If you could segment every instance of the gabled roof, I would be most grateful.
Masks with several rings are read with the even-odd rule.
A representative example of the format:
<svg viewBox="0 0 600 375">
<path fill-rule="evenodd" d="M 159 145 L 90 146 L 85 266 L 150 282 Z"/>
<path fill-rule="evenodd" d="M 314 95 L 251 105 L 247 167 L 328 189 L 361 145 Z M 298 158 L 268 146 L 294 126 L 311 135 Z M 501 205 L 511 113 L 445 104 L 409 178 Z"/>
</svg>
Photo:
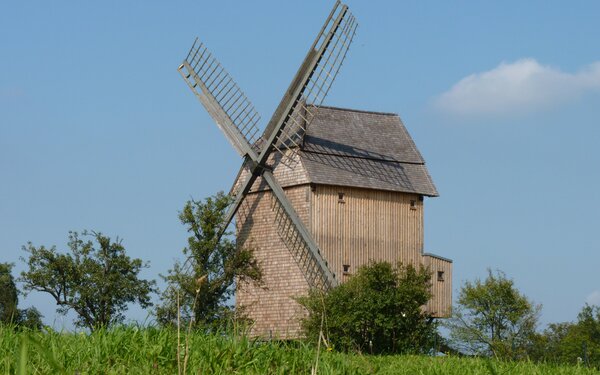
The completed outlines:
<svg viewBox="0 0 600 375">
<path fill-rule="evenodd" d="M 306 170 L 309 182 L 319 184 L 346 186 L 415 193 L 428 196 L 438 196 L 438 193 L 429 175 L 422 157 L 397 114 L 370 112 L 321 106 L 313 108 L 315 115 L 304 136 L 304 141 L 300 154 L 301 161 Z"/>
</svg>

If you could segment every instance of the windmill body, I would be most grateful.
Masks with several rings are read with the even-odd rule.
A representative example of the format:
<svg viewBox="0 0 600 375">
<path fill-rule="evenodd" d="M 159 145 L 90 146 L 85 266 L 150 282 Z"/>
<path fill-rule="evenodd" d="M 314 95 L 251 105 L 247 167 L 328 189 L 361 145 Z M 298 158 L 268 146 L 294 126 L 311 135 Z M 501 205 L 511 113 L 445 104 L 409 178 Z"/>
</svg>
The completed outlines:
<svg viewBox="0 0 600 375">
<path fill-rule="evenodd" d="M 450 260 L 424 252 L 424 197 L 436 197 L 438 193 L 427 171 L 424 161 L 398 115 L 327 107 L 314 107 L 315 118 L 303 136 L 302 145 L 296 153 L 297 162 L 291 165 L 277 163 L 273 173 L 316 242 L 331 271 L 340 282 L 347 280 L 361 266 L 371 261 L 379 261 L 428 266 L 432 272 L 432 299 L 425 308 L 435 317 L 445 317 L 449 312 L 451 304 L 451 284 L 452 264 Z M 264 285 L 239 284 L 235 301 L 253 321 L 252 334 L 267 337 L 289 338 L 298 336 L 300 327 L 299 322 L 306 312 L 294 301 L 296 297 L 306 294 L 310 286 L 277 230 L 275 212 L 271 209 L 273 197 L 267 184 L 257 178 L 236 216 L 236 227 L 238 246 L 253 248 L 263 270 Z M 237 180 L 244 180 L 243 172 Z"/>
<path fill-rule="evenodd" d="M 244 93 L 202 43 L 197 39 L 178 71 L 235 149 L 245 159 L 230 194 L 234 198 L 221 231 L 221 236 L 235 216 L 238 245 L 254 249 L 256 257 L 263 269 L 264 282 L 261 286 L 238 284 L 236 302 L 254 322 L 252 335 L 290 338 L 299 335 L 299 320 L 305 313 L 294 299 L 312 288 L 327 290 L 350 277 L 356 269 L 372 260 L 428 266 L 433 271 L 432 290 L 434 296 L 425 308 L 435 316 L 442 317 L 448 313 L 451 300 L 451 261 L 423 252 L 423 197 L 438 196 L 423 160 L 398 115 L 325 107 L 321 105 L 339 71 L 356 31 L 357 24 L 347 6 L 337 1 L 263 132 L 259 131 L 260 117 Z"/>
</svg>

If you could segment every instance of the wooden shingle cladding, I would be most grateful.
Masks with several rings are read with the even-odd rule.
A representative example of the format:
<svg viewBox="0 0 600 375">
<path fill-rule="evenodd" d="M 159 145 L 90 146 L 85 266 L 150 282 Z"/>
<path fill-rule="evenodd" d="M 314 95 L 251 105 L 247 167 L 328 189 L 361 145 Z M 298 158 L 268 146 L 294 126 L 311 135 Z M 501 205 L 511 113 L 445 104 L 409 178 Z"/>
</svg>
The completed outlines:
<svg viewBox="0 0 600 375">
<path fill-rule="evenodd" d="M 309 126 L 305 135 L 302 149 L 299 153 L 310 183 L 329 185 L 346 186 L 419 194 L 425 196 L 439 196 L 427 169 L 424 160 L 398 115 L 327 107 L 315 107 L 315 119 Z"/>
<path fill-rule="evenodd" d="M 273 170 L 273 174 L 279 183 L 283 188 L 301 185 L 309 183 L 309 178 L 305 169 L 301 161 L 300 155 L 296 152 L 295 154 L 288 152 L 287 164 L 281 163 L 281 155 L 275 153 L 271 154 L 268 160 L 268 164 L 277 166 Z M 242 166 L 231 190 L 230 194 L 234 193 L 238 188 L 249 176 L 249 171 Z M 259 175 L 250 189 L 250 192 L 265 191 L 270 189 L 267 184 Z"/>
<path fill-rule="evenodd" d="M 280 339 L 295 338 L 300 335 L 300 318 L 304 317 L 305 311 L 293 298 L 307 294 L 309 286 L 301 270 L 294 260 L 283 241 L 279 236 L 274 221 L 274 214 L 271 208 L 271 191 L 261 191 L 248 194 L 244 203 L 250 205 L 252 209 L 248 215 L 244 217 L 238 216 L 236 220 L 237 238 L 238 247 L 253 249 L 255 257 L 258 261 L 263 273 L 262 285 L 245 284 L 237 286 L 236 297 L 236 306 L 243 307 L 243 311 L 254 323 L 249 333 L 253 336 L 271 337 Z M 309 190 L 309 184 L 288 188 L 285 191 L 303 222 L 308 221 L 309 207 L 307 197 Z"/>
<path fill-rule="evenodd" d="M 280 163 L 275 155 L 267 163 L 273 166 L 273 172 L 300 217 L 318 245 L 324 258 L 339 281 L 344 282 L 361 266 L 371 261 L 383 261 L 426 266 L 432 270 L 432 299 L 424 308 L 438 318 L 450 313 L 452 269 L 451 261 L 440 257 L 423 254 L 424 216 L 423 197 L 439 195 L 427 171 L 424 161 L 398 116 L 394 114 L 367 112 L 325 107 L 315 107 L 316 116 L 305 135 L 302 148 L 294 155 L 293 163 Z M 255 249 L 255 255 L 263 269 L 264 286 L 238 285 L 236 302 L 255 323 L 250 334 L 266 337 L 293 338 L 300 334 L 299 320 L 305 313 L 294 299 L 307 293 L 309 286 L 286 246 L 277 233 L 274 214 L 271 208 L 271 193 L 265 183 L 258 177 L 236 216 L 238 245 Z M 237 185 L 247 177 L 247 172 L 241 170 Z M 438 281 L 438 272 L 443 272 L 443 281 Z"/>
</svg>

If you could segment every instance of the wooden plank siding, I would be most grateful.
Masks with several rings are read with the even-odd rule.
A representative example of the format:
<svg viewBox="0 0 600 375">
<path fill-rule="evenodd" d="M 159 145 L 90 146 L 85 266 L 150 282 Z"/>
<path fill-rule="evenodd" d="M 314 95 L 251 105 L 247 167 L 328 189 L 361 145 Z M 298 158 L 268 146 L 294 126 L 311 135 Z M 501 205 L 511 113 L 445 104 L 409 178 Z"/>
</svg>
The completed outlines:
<svg viewBox="0 0 600 375">
<path fill-rule="evenodd" d="M 411 194 L 355 188 L 318 185 L 313 188 L 311 199 L 311 229 L 316 241 L 323 252 L 333 272 L 343 281 L 359 267 L 371 261 L 387 261 L 393 264 L 399 262 L 416 265 L 422 263 L 423 235 L 423 203 L 416 194 Z M 345 273 L 343 265 L 349 266 L 349 272 Z M 339 198 L 343 193 L 343 199 Z"/>
<path fill-rule="evenodd" d="M 381 261 L 428 266 L 432 271 L 432 299 L 424 308 L 435 317 L 444 317 L 450 312 L 451 296 L 452 264 L 443 258 L 423 254 L 423 220 L 424 212 L 423 201 L 419 195 L 370 189 L 304 184 L 304 174 L 290 171 L 278 175 L 283 180 L 292 183 L 294 178 L 301 184 L 283 189 L 318 244 L 325 259 L 339 281 L 344 282 L 361 266 L 371 261 Z M 263 287 L 249 284 L 237 286 L 236 303 L 254 323 L 249 335 L 287 339 L 297 337 L 301 334 L 299 320 L 307 314 L 295 301 L 296 297 L 306 294 L 309 287 L 299 268 L 276 231 L 271 203 L 271 191 L 258 188 L 257 183 L 244 201 L 236 217 L 236 226 L 238 246 L 252 248 L 263 270 Z M 437 271 L 444 272 L 444 282 L 437 281 Z M 350 266 L 348 272 L 344 272 L 344 265 Z"/>
<path fill-rule="evenodd" d="M 313 235 L 330 267 L 340 281 L 345 281 L 361 266 L 373 261 L 387 261 L 394 265 L 400 262 L 404 264 L 423 265 L 432 271 L 432 298 L 424 308 L 435 317 L 447 317 L 451 308 L 452 262 L 444 258 L 423 254 L 424 234 L 423 228 L 424 212 L 423 202 L 419 195 L 413 194 L 367 189 L 321 185 L 316 185 L 311 189 L 310 212 L 310 228 Z M 444 282 L 437 280 L 437 271 L 443 272 Z M 344 273 L 344 265 L 349 266 L 349 271 Z"/>
<path fill-rule="evenodd" d="M 431 284 L 432 284 L 431 289 L 433 296 L 427 304 L 426 306 L 426 310 L 435 317 L 447 317 L 450 315 L 452 306 L 452 263 L 450 260 L 431 254 L 424 254 L 423 258 L 424 262 L 424 265 L 428 267 L 432 273 Z"/>
</svg>

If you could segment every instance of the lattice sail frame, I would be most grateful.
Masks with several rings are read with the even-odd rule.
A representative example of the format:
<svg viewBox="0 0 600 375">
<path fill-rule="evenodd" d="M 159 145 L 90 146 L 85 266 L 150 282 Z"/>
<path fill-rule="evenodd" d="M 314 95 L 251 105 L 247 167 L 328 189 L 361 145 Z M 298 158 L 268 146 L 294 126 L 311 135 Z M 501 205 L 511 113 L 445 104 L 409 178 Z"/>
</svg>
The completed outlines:
<svg viewBox="0 0 600 375">
<path fill-rule="evenodd" d="M 307 282 L 313 287 L 324 291 L 330 287 L 328 280 L 320 270 L 316 261 L 311 257 L 311 253 L 306 242 L 302 238 L 282 206 L 280 201 L 275 196 L 271 196 L 271 208 L 275 215 L 275 223 L 277 227 L 277 233 L 283 241 L 297 264 L 302 271 Z M 327 267 L 327 260 L 325 264 Z"/>
<path fill-rule="evenodd" d="M 295 155 L 300 148 L 303 136 L 314 117 L 314 107 L 322 104 L 345 59 L 349 48 L 355 36 L 358 25 L 355 18 L 346 6 L 340 6 L 338 1 L 326 22 L 319 33 L 308 54 L 321 54 L 317 65 L 304 87 L 300 98 L 297 98 L 293 109 L 280 133 L 273 144 L 274 149 L 282 155 L 281 162 L 293 166 L 297 159 Z M 268 127 L 262 137 L 268 136 L 269 129 Z M 332 39 L 325 38 L 329 34 L 333 34 Z"/>
<path fill-rule="evenodd" d="M 246 144 L 256 147 L 261 135 L 258 126 L 261 118 L 250 101 L 232 78 L 197 37 L 193 45 L 184 61 L 178 69 L 188 85 L 205 106 L 222 131 L 226 133 L 228 139 L 242 157 L 246 154 L 246 147 L 238 138 L 244 139 Z"/>
<path fill-rule="evenodd" d="M 260 117 L 243 92 L 202 43 L 195 41 L 186 58 L 178 69 L 183 78 L 240 155 L 245 157 L 244 163 L 232 192 L 235 197 L 227 215 L 226 221 L 220 232 L 219 237 L 223 234 L 239 208 L 239 215 L 247 217 L 250 213 L 244 199 L 259 175 L 268 184 L 272 192 L 272 208 L 278 233 L 303 273 L 310 286 L 326 290 L 338 283 L 330 270 L 316 243 L 299 217 L 285 193 L 270 171 L 274 166 L 268 166 L 267 161 L 282 162 L 290 167 L 294 164 L 304 133 L 314 117 L 311 107 L 322 103 L 339 71 L 356 32 L 357 24 L 348 7 L 337 0 L 330 14 L 262 135 L 258 136 L 258 124 Z M 244 174 L 244 183 L 239 183 Z"/>
</svg>

